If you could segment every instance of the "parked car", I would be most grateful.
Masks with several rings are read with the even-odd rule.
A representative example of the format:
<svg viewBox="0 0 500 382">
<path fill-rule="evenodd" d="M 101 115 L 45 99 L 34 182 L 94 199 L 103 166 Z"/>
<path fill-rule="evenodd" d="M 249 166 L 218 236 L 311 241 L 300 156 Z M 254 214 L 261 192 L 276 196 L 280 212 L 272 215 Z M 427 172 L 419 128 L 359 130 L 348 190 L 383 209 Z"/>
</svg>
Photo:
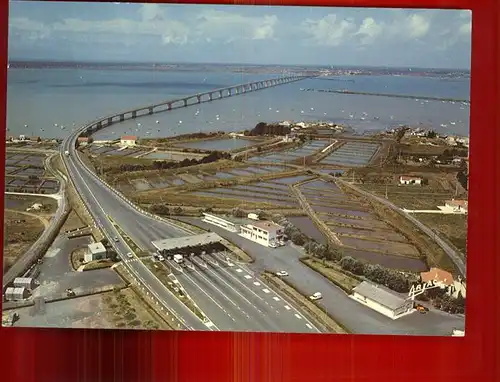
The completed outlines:
<svg viewBox="0 0 500 382">
<path fill-rule="evenodd" d="M 129 259 L 133 258 L 133 254 L 130 252 L 129 251 L 126 255 Z"/>
<path fill-rule="evenodd" d="M 285 271 L 279 271 L 275 274 L 280 277 L 284 277 L 290 275 Z"/>
<path fill-rule="evenodd" d="M 428 308 L 422 305 L 416 305 L 416 309 L 419 313 L 424 314 L 428 312 L 429 310 Z"/>
<path fill-rule="evenodd" d="M 75 292 L 70 288 L 66 289 L 66 294 L 68 297 L 73 296 L 75 296 Z"/>
<path fill-rule="evenodd" d="M 322 298 L 322 294 L 320 292 L 316 292 L 310 296 L 309 295 L 309 299 L 313 301 L 318 300 Z"/>
<path fill-rule="evenodd" d="M 119 242 L 119 238 L 117 237 L 115 237 L 114 240 L 115 242 Z"/>
</svg>

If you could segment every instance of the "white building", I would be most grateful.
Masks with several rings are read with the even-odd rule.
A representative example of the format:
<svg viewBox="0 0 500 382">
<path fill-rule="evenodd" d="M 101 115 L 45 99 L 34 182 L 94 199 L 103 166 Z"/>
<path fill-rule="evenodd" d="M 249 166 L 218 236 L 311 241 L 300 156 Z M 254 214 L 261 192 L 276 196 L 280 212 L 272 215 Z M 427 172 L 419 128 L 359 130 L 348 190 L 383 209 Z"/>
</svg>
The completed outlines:
<svg viewBox="0 0 500 382">
<path fill-rule="evenodd" d="M 137 136 L 122 136 L 120 140 L 120 145 L 123 146 L 136 146 Z"/>
<path fill-rule="evenodd" d="M 29 292 L 26 288 L 22 287 L 16 288 L 18 287 L 7 287 L 5 293 L 5 299 L 8 301 L 18 301 L 23 300 L 29 297 Z"/>
<path fill-rule="evenodd" d="M 248 216 L 249 219 L 256 220 L 256 221 L 260 220 L 259 217 L 259 215 L 255 213 L 249 213 Z"/>
<path fill-rule="evenodd" d="M 35 281 L 33 278 L 21 277 L 16 277 L 13 282 L 14 288 L 25 288 L 29 290 L 33 290 L 36 285 Z"/>
<path fill-rule="evenodd" d="M 459 212 L 466 213 L 468 212 L 468 201 L 466 200 L 457 200 L 453 199 L 451 200 L 445 201 L 445 207 L 451 209 L 455 212 Z"/>
<path fill-rule="evenodd" d="M 406 314 L 413 312 L 414 304 L 412 300 L 408 300 L 385 288 L 365 281 L 364 281 L 353 289 L 353 293 L 351 298 L 384 315 L 392 319 L 396 319 Z"/>
<path fill-rule="evenodd" d="M 406 176 L 402 175 L 404 176 L 400 176 L 399 180 L 400 184 L 407 185 L 411 185 L 409 184 L 416 185 L 421 185 L 423 180 L 421 177 L 411 176 Z"/>
<path fill-rule="evenodd" d="M 238 226 L 234 223 L 228 220 L 211 214 L 205 213 L 203 213 L 204 217 L 202 221 L 211 224 L 218 226 L 232 232 L 237 232 L 239 231 Z"/>
<path fill-rule="evenodd" d="M 106 258 L 106 249 L 102 243 L 100 242 L 96 242 L 98 243 L 93 243 L 88 245 L 88 250 L 86 254 L 85 252 L 84 258 L 84 262 L 88 262 L 96 260 L 100 260 Z"/>
<path fill-rule="evenodd" d="M 259 221 L 254 223 L 240 226 L 240 236 L 241 236 L 267 247 L 275 247 L 280 245 L 280 243 L 283 239 L 284 231 L 283 227 L 270 221 Z"/>
</svg>

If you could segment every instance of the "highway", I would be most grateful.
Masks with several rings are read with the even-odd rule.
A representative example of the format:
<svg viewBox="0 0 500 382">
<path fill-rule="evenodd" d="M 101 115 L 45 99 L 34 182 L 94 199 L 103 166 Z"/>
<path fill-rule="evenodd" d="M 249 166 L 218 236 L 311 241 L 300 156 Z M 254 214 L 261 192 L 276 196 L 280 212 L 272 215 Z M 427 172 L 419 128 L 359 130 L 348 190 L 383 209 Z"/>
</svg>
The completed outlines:
<svg viewBox="0 0 500 382">
<path fill-rule="evenodd" d="M 112 190 L 83 164 L 75 148 L 77 133 L 64 140 L 61 150 L 70 152 L 69 156 L 63 155 L 70 177 L 83 200 L 89 212 L 113 245 L 124 263 L 141 283 L 179 319 L 187 329 L 196 330 L 309 332 L 316 333 L 320 331 L 290 303 L 256 277 L 247 269 L 238 268 L 234 270 L 211 264 L 206 267 L 196 263 L 191 264 L 193 269 L 176 275 L 185 291 L 208 317 L 212 325 L 207 325 L 173 295 L 138 258 L 129 259 L 126 254 L 132 251 L 125 241 L 114 242 L 113 238 L 121 236 L 109 217 L 142 249 L 154 251 L 151 241 L 162 239 L 189 235 L 186 231 L 179 227 L 143 214 Z"/>
</svg>

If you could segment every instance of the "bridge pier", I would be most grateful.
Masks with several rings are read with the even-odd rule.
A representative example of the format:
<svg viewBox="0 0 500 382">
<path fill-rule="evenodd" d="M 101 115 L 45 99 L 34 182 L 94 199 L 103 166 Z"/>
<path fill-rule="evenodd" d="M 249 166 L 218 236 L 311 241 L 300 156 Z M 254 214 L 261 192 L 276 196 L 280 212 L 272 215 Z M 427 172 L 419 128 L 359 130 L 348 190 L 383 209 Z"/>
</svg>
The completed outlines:
<svg viewBox="0 0 500 382">
<path fill-rule="evenodd" d="M 223 98 L 223 92 L 221 91 L 219 91 L 219 98 Z"/>
<path fill-rule="evenodd" d="M 113 122 L 113 118 L 111 117 L 107 119 L 107 124 L 108 126 L 112 124 Z"/>
<path fill-rule="evenodd" d="M 183 106 L 186 107 L 187 107 L 188 103 L 187 104 L 188 99 L 184 99 L 182 100 L 183 102 Z"/>
<path fill-rule="evenodd" d="M 137 111 L 132 111 L 131 115 L 132 113 L 132 117 L 133 119 L 137 117 Z"/>
<path fill-rule="evenodd" d="M 153 107 L 151 107 L 148 109 L 149 111 L 150 116 L 152 113 L 153 115 L 154 110 L 153 112 Z"/>
<path fill-rule="evenodd" d="M 171 103 L 167 103 L 167 110 L 171 110 L 172 108 L 172 104 Z"/>
<path fill-rule="evenodd" d="M 124 121 L 125 119 L 125 115 L 124 114 L 120 114 L 119 117 L 120 122 Z"/>
<path fill-rule="evenodd" d="M 102 128 L 102 123 L 100 120 L 96 125 L 96 129 L 98 130 Z"/>
<path fill-rule="evenodd" d="M 197 95 L 196 98 L 197 98 L 197 102 L 198 104 L 201 103 L 201 95 Z"/>
<path fill-rule="evenodd" d="M 213 93 L 209 93 L 208 95 L 209 97 L 209 101 L 212 101 L 213 99 Z"/>
</svg>

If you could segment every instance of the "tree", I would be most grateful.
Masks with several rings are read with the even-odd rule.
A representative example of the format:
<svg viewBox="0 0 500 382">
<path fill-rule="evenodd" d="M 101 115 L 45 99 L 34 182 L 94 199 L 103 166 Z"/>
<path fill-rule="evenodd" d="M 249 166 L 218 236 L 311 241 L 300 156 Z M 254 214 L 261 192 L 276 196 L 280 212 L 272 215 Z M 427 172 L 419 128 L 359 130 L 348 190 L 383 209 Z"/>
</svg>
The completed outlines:
<svg viewBox="0 0 500 382">
<path fill-rule="evenodd" d="M 354 262 L 354 258 L 350 256 L 344 256 L 340 262 L 342 269 L 349 271 L 352 269 Z"/>
<path fill-rule="evenodd" d="M 292 242 L 296 245 L 300 246 L 304 245 L 306 241 L 306 237 L 302 234 L 299 232 L 294 232 L 291 237 Z"/>
<path fill-rule="evenodd" d="M 236 207 L 232 209 L 232 216 L 237 218 L 241 218 L 245 216 L 245 212 L 238 207 Z"/>
</svg>

